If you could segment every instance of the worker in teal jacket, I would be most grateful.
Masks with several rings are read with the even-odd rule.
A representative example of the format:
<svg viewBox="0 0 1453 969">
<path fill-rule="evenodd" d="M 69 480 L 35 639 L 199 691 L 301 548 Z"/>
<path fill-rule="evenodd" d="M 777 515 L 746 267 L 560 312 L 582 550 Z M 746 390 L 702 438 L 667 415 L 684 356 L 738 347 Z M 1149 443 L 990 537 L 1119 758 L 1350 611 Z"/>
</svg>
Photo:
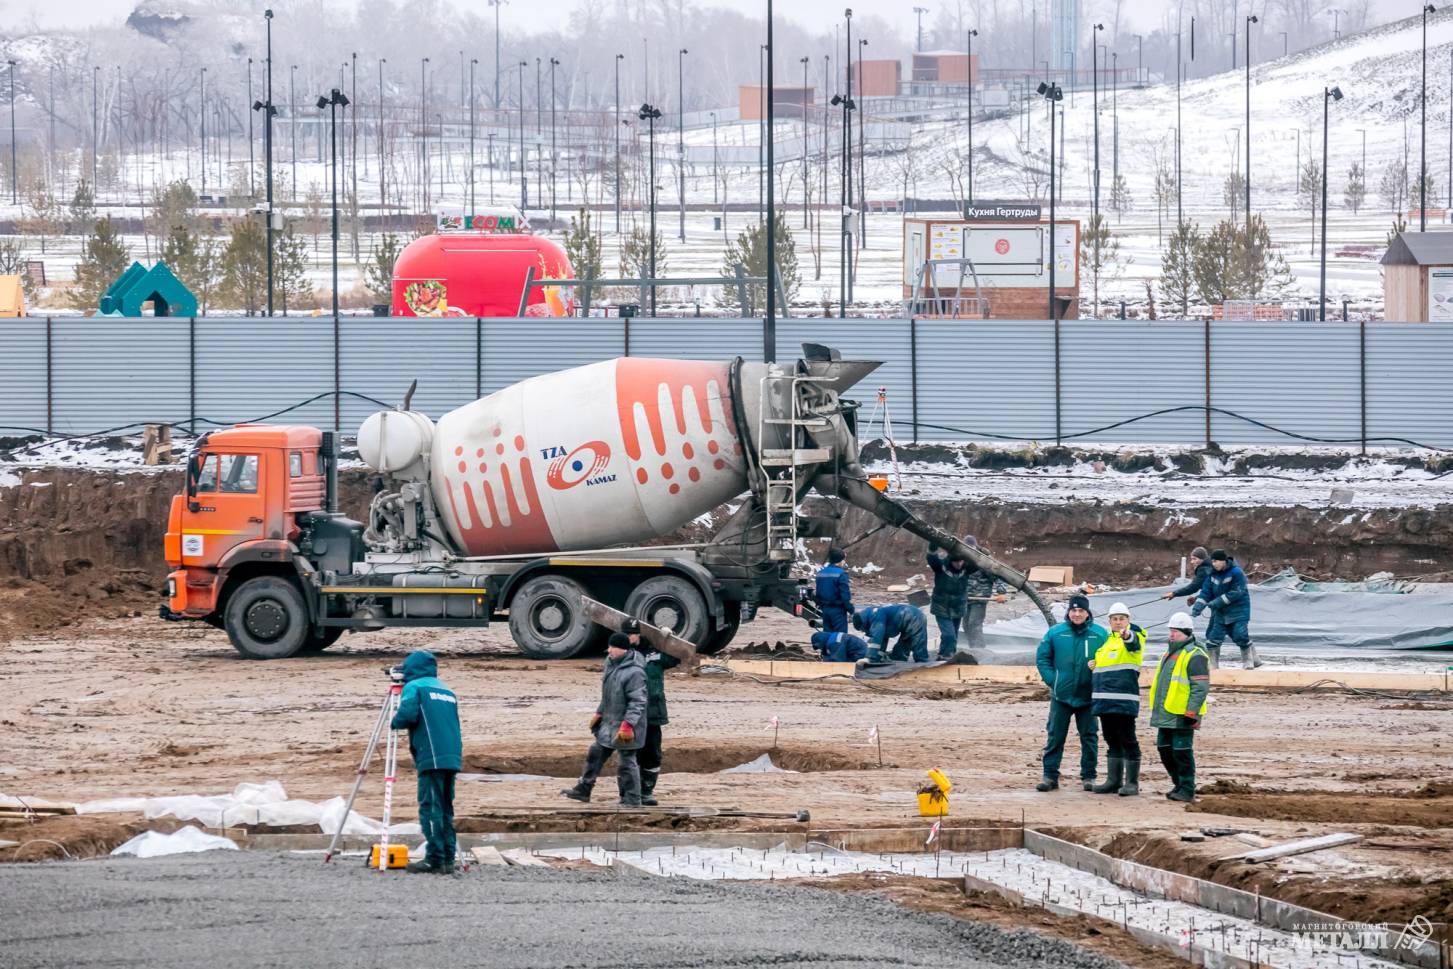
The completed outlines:
<svg viewBox="0 0 1453 969">
<path fill-rule="evenodd" d="M 1092 673 L 1089 665 L 1108 635 L 1104 628 L 1093 622 L 1088 598 L 1080 593 L 1070 597 L 1065 621 L 1050 628 L 1039 644 L 1036 655 L 1036 665 L 1042 680 L 1052 693 L 1046 727 L 1047 739 L 1042 755 L 1043 775 L 1035 790 L 1046 792 L 1056 790 L 1070 719 L 1075 720 L 1081 748 L 1080 773 L 1083 789 L 1092 791 L 1097 772 L 1098 738 L 1096 719 L 1092 712 Z"/>
<path fill-rule="evenodd" d="M 427 844 L 425 858 L 406 867 L 409 872 L 447 873 L 454 869 L 457 846 L 453 815 L 455 778 L 462 766 L 462 739 L 456 695 L 437 676 L 437 661 L 433 654 L 423 649 L 409 653 L 402 665 L 404 683 L 398 709 L 391 723 L 391 729 L 408 729 L 410 749 L 418 776 L 417 793 L 420 822 Z"/>
</svg>

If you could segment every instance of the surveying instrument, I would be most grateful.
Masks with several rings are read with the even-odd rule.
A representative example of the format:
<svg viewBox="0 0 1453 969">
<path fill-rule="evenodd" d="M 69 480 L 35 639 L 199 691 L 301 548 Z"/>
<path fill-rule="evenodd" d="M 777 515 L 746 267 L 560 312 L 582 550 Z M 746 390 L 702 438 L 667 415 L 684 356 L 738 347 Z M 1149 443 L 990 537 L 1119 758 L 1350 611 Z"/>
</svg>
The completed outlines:
<svg viewBox="0 0 1453 969">
<path fill-rule="evenodd" d="M 382 832 L 380 842 L 373 846 L 368 865 L 382 872 L 390 868 L 403 868 L 408 862 L 408 847 L 402 844 L 389 845 L 389 829 L 391 818 L 392 794 L 397 772 L 398 742 L 399 733 L 389 726 L 398 709 L 404 681 L 402 667 L 396 666 L 385 668 L 390 684 L 372 732 L 356 772 L 356 779 L 324 859 L 325 863 L 332 859 L 381 737 L 385 737 L 384 754 L 384 794 L 382 818 Z"/>
</svg>

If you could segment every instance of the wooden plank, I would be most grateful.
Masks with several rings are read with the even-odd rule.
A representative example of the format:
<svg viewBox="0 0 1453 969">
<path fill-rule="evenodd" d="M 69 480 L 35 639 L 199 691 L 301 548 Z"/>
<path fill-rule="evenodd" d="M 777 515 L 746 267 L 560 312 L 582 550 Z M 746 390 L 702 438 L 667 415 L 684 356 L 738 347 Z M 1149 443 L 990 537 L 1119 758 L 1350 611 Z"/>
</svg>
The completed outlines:
<svg viewBox="0 0 1453 969">
<path fill-rule="evenodd" d="M 512 848 L 499 853 L 505 862 L 512 866 L 521 867 L 551 867 L 548 863 L 531 854 L 526 848 Z"/>
<path fill-rule="evenodd" d="M 470 850 L 476 864 L 487 866 L 505 866 L 509 863 L 498 849 L 492 846 L 477 846 Z"/>
<path fill-rule="evenodd" d="M 1220 860 L 1240 860 L 1250 863 L 1259 863 L 1353 843 L 1362 840 L 1362 835 L 1343 832 L 1325 835 L 1291 842 L 1280 845 L 1230 855 Z"/>
<path fill-rule="evenodd" d="M 641 622 L 642 638 L 661 652 L 677 658 L 690 670 L 699 666 L 701 660 L 693 644 L 669 631 Z M 619 631 L 624 620 L 631 618 L 629 615 L 588 597 L 582 597 L 585 613 L 592 621 L 614 631 Z"/>
</svg>

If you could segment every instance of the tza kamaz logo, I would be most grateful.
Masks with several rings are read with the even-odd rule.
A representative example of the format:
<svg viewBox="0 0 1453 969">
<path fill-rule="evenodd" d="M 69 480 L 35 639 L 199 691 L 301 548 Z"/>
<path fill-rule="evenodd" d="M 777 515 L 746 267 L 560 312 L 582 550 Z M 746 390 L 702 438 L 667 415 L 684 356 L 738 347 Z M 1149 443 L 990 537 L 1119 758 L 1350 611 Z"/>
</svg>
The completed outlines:
<svg viewBox="0 0 1453 969">
<path fill-rule="evenodd" d="M 610 460 L 611 454 L 609 446 L 600 440 L 582 444 L 568 451 L 562 446 L 553 446 L 540 449 L 542 459 L 549 461 L 546 477 L 548 485 L 557 490 L 567 490 L 584 482 L 587 487 L 616 481 L 616 475 L 603 473 Z"/>
</svg>

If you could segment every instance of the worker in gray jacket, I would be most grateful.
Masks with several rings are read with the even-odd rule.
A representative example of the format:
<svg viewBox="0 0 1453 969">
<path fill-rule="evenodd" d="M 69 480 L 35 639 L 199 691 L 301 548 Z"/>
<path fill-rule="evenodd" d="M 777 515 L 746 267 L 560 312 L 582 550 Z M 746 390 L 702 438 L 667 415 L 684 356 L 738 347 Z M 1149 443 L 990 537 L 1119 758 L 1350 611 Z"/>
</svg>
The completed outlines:
<svg viewBox="0 0 1453 969">
<path fill-rule="evenodd" d="M 565 798 L 588 803 L 597 778 L 605 762 L 614 751 L 618 759 L 617 773 L 620 805 L 632 807 L 641 806 L 641 781 L 637 753 L 645 744 L 647 729 L 647 682 L 644 656 L 632 648 L 629 636 L 614 632 L 608 640 L 607 659 L 603 673 L 600 703 L 589 724 L 595 739 L 587 754 L 584 770 L 576 786 L 560 792 Z"/>
</svg>

